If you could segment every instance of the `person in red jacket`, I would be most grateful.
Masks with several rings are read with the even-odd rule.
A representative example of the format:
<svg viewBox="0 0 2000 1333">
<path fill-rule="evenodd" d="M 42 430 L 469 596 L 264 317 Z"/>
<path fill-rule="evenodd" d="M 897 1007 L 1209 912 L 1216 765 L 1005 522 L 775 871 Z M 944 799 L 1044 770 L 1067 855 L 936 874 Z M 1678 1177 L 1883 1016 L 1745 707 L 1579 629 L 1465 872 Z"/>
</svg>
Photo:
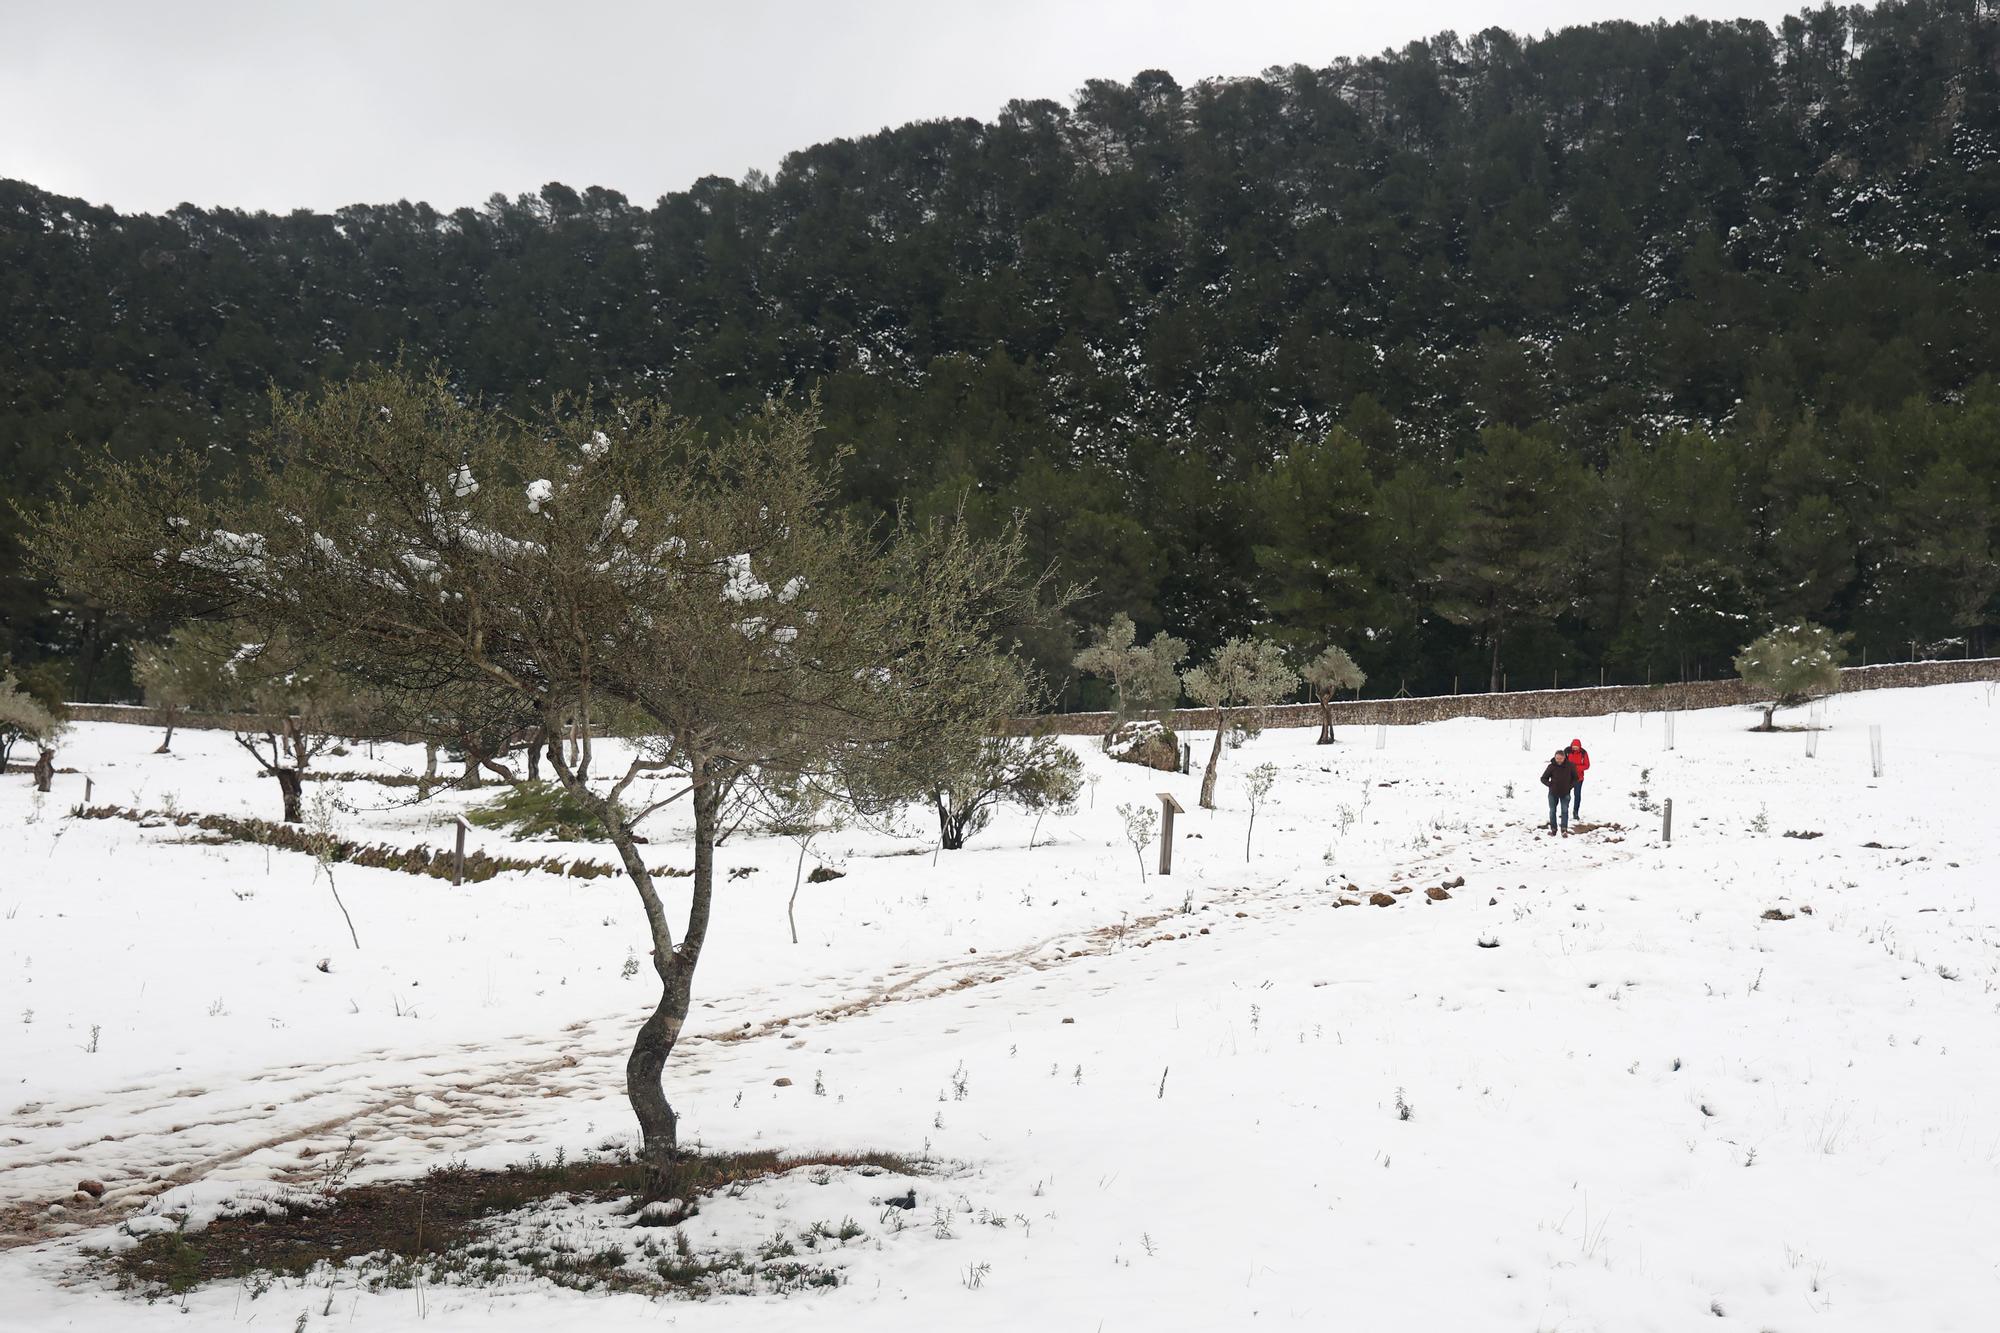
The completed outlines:
<svg viewBox="0 0 2000 1333">
<path fill-rule="evenodd" d="M 1561 836 L 1567 836 L 1569 820 L 1568 799 L 1575 788 L 1576 772 L 1569 762 L 1567 751 L 1560 750 L 1555 753 L 1539 779 L 1548 791 L 1550 836 L 1557 836 L 1559 816 Z"/>
<path fill-rule="evenodd" d="M 1569 797 L 1569 815 L 1571 820 L 1577 820 L 1580 816 L 1581 789 L 1590 764 L 1589 756 L 1579 739 L 1573 738 L 1565 752 L 1569 765 L 1574 772 L 1575 782 Z"/>
</svg>

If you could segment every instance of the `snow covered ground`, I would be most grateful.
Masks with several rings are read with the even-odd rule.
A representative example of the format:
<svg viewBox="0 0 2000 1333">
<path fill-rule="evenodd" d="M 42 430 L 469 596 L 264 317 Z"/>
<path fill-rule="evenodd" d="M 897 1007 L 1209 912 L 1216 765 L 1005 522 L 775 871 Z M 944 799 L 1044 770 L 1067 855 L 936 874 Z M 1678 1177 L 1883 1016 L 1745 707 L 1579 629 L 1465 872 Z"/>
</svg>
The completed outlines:
<svg viewBox="0 0 2000 1333">
<path fill-rule="evenodd" d="M 654 996 L 637 901 L 624 881 L 521 872 L 473 886 L 346 866 L 336 873 L 361 949 L 307 856 L 192 840 L 198 829 L 63 818 L 82 795 L 80 774 L 38 804 L 24 776 L 0 783 L 0 1242 L 0 1330 L 193 1327 L 883 1329 L 1351 1327 L 1370 1330 L 1993 1329 L 2000 1314 L 2000 909 L 1993 878 L 2000 714 L 1989 686 L 1846 694 L 1829 702 L 1813 758 L 1804 732 L 1754 735 L 1744 709 L 1680 715 L 1671 752 L 1658 715 L 1522 725 L 1470 719 L 1377 732 L 1272 731 L 1225 755 L 1218 812 L 1194 811 L 1198 780 L 1110 764 L 1082 744 L 1093 792 L 1070 818 L 1001 817 L 963 851 L 933 856 L 923 834 L 839 833 L 811 856 L 846 873 L 801 893 L 798 946 L 784 923 L 797 849 L 783 840 L 733 837 L 690 1032 L 667 1074 L 686 1137 L 717 1148 L 877 1150 L 932 1160 L 913 1211 L 884 1208 L 882 1178 L 804 1171 L 713 1202 L 685 1226 L 702 1247 L 856 1223 L 830 1256 L 847 1279 L 837 1289 L 687 1301 L 567 1292 L 540 1283 L 400 1290 L 223 1284 L 150 1305 L 75 1276 L 77 1245 L 312 1173 L 354 1135 L 362 1180 L 603 1149 L 632 1137 L 620 1087 L 625 1043 Z M 278 792 L 222 734 L 182 733 L 167 758 L 150 730 L 82 726 L 61 759 L 93 777 L 96 802 L 272 816 Z M 344 837 L 448 845 L 449 816 L 486 792 L 407 806 L 408 789 L 337 782 Z M 1580 836 L 1542 837 L 1541 762 L 1575 735 L 1594 755 Z M 1173 877 L 1144 879 L 1115 810 L 1166 789 L 1183 802 Z M 1244 777 L 1265 761 L 1282 770 L 1245 862 Z M 623 1221 L 586 1208 L 531 1224 L 608 1233 Z M 103 1206 L 50 1213 L 86 1177 L 108 1187 Z M 656 818 L 654 863 L 686 864 L 673 823 Z M 407 767 L 409 753 L 332 759 L 342 771 Z M 1870 776 L 1868 724 L 1883 726 L 1887 772 Z M 1674 842 L 1662 846 L 1656 801 L 1674 799 Z M 1406 887 L 1391 908 L 1337 903 Z"/>
</svg>

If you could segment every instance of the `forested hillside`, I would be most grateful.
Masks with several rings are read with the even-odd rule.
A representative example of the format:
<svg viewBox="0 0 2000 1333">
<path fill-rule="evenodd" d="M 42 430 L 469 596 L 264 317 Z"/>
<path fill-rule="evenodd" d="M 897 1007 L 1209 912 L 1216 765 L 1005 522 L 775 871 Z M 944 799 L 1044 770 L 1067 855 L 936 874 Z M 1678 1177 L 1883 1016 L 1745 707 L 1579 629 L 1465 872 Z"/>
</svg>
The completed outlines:
<svg viewBox="0 0 2000 1333">
<path fill-rule="evenodd" d="M 1807 616 L 1853 632 L 1871 657 L 1976 649 L 2000 617 L 2000 153 L 2000 1 L 1912 0 L 1805 13 L 1782 24 L 1604 24 L 1541 37 L 1445 34 L 1396 52 L 1183 87 L 1161 72 L 1087 84 L 1072 103 L 1012 102 L 992 121 L 926 122 L 793 153 L 773 176 L 704 180 L 651 206 L 564 185 L 447 214 L 411 202 L 282 216 L 196 208 L 136 217 L 0 181 L 0 487 L 30 507 L 95 446 L 133 456 L 177 438 L 242 449 L 273 386 L 298 390 L 400 352 L 447 367 L 466 392 L 520 405 L 558 393 L 656 392 L 717 425 L 771 394 L 817 394 L 855 506 L 935 512 L 965 501 L 982 525 L 1024 512 L 1036 552 L 1095 584 L 1083 620 L 1124 612 L 1204 646 L 1256 626 L 1303 647 L 1344 643 L 1382 689 L 1477 688 L 1497 669 L 1515 686 L 1725 672 L 1729 653 L 1770 623 Z M 67 659 L 74 693 L 102 697 L 128 688 L 116 646 L 133 630 L 53 596 L 20 568 L 17 516 L 0 517 L 0 653 Z"/>
</svg>

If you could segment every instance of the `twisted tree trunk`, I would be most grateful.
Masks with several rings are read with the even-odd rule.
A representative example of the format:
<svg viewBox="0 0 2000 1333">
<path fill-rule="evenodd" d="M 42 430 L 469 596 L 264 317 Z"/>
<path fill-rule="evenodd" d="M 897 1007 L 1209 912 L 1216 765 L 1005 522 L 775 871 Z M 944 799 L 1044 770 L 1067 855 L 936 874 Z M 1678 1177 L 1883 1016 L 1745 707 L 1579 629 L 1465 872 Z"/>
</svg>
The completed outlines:
<svg viewBox="0 0 2000 1333">
<path fill-rule="evenodd" d="M 638 854 L 634 835 L 615 814 L 607 820 L 620 856 L 641 895 L 652 931 L 654 968 L 663 986 L 659 1002 L 636 1035 L 626 1069 L 626 1092 L 641 1129 L 643 1159 L 660 1166 L 677 1156 L 677 1116 L 666 1097 L 662 1082 L 664 1066 L 682 1032 L 691 1003 L 692 981 L 707 930 L 713 885 L 714 851 L 721 795 L 712 782 L 698 782 L 693 792 L 694 832 L 693 898 L 686 933 L 677 950 L 650 874 Z"/>
<path fill-rule="evenodd" d="M 302 776 L 300 769 L 289 767 L 279 767 L 272 770 L 272 775 L 280 787 L 283 803 L 283 822 L 294 824 L 303 823 Z"/>
<path fill-rule="evenodd" d="M 1199 802 L 1200 808 L 1215 809 L 1214 797 L 1221 753 L 1223 748 L 1225 729 L 1225 711 L 1217 707 L 1215 734 L 1211 755 L 1201 786 Z"/>
</svg>

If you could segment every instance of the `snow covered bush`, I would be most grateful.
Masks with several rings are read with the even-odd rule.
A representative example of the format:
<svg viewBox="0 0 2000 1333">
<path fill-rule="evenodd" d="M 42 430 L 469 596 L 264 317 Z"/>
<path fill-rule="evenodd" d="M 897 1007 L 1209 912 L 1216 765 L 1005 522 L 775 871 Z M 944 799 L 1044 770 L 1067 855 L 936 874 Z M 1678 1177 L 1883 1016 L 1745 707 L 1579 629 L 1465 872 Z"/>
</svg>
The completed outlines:
<svg viewBox="0 0 2000 1333">
<path fill-rule="evenodd" d="M 1124 722 L 1106 734 L 1105 752 L 1112 759 L 1168 772 L 1178 772 L 1180 767 L 1180 742 L 1177 734 L 1155 718 Z"/>
</svg>

